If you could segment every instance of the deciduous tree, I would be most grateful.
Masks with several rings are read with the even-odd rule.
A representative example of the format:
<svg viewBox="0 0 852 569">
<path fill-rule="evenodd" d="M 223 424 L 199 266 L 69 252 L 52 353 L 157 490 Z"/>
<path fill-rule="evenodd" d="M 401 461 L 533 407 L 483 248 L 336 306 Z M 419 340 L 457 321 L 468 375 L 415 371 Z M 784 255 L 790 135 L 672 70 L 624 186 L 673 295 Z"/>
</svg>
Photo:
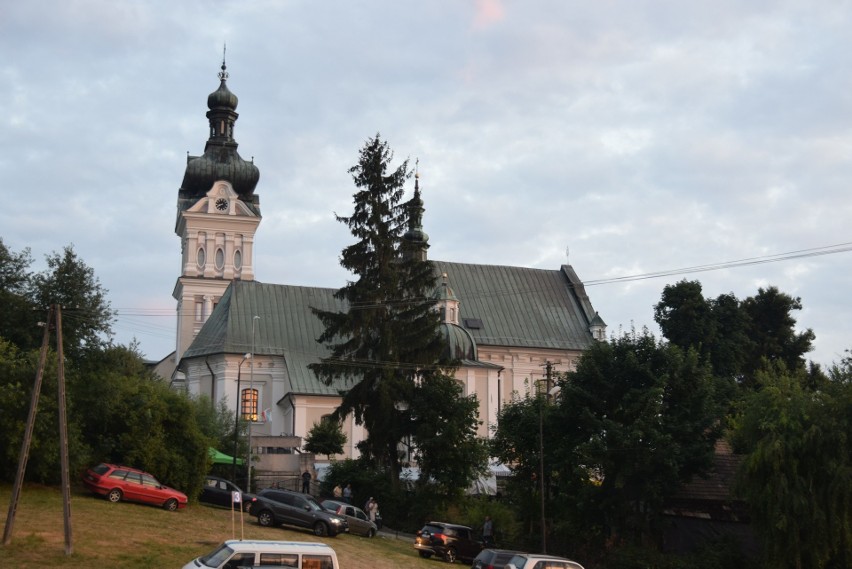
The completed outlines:
<svg viewBox="0 0 852 569">
<path fill-rule="evenodd" d="M 305 439 L 304 448 L 307 452 L 323 455 L 330 459 L 331 455 L 343 453 L 347 437 L 343 431 L 340 422 L 330 418 L 326 418 L 313 425 Z"/>
<path fill-rule="evenodd" d="M 806 388 L 806 373 L 803 369 L 788 370 L 783 362 L 777 361 L 757 375 L 760 389 L 747 395 L 733 424 L 733 439 L 736 449 L 746 455 L 737 488 L 750 507 L 753 522 L 764 538 L 768 565 L 796 569 L 810 568 L 849 567 L 852 562 L 852 428 L 852 377 L 848 361 L 832 368 L 830 380 L 815 391 Z"/>
<path fill-rule="evenodd" d="M 695 348 L 706 361 L 711 363 L 717 376 L 737 379 L 742 385 L 754 388 L 756 375 L 766 361 L 782 361 L 790 369 L 805 369 L 804 355 L 811 350 L 814 333 L 809 329 L 798 333 L 795 328 L 797 322 L 791 313 L 802 308 L 800 299 L 792 297 L 773 287 L 758 289 L 758 294 L 740 301 L 732 294 L 719 295 L 716 299 L 703 298 L 699 281 L 684 281 L 664 287 L 660 303 L 655 305 L 654 317 L 668 341 L 684 349 Z"/>
<path fill-rule="evenodd" d="M 61 305 L 63 312 L 63 338 L 65 355 L 72 364 L 89 349 L 102 347 L 108 344 L 114 318 L 114 313 L 107 298 L 107 291 L 102 287 L 93 270 L 80 259 L 74 251 L 73 246 L 69 245 L 61 252 L 46 256 L 47 269 L 34 275 L 32 281 L 31 299 L 36 306 L 45 308 L 54 304 Z"/>
</svg>

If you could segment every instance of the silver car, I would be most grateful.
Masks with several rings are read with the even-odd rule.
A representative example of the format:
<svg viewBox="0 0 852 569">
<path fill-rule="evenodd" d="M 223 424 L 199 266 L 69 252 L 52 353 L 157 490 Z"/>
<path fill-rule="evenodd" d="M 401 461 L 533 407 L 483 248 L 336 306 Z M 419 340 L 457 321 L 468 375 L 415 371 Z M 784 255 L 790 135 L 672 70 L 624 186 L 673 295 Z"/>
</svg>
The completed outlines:
<svg viewBox="0 0 852 569">
<path fill-rule="evenodd" d="M 519 553 L 510 559 L 508 563 L 505 565 L 505 569 L 536 569 L 540 567 L 546 567 L 549 569 L 583 569 L 582 565 L 574 561 L 564 558 L 537 554 Z"/>
<path fill-rule="evenodd" d="M 324 509 L 331 511 L 346 519 L 349 525 L 349 533 L 371 537 L 375 536 L 377 529 L 377 525 L 359 508 L 341 501 L 331 500 L 325 500 L 321 504 Z"/>
</svg>

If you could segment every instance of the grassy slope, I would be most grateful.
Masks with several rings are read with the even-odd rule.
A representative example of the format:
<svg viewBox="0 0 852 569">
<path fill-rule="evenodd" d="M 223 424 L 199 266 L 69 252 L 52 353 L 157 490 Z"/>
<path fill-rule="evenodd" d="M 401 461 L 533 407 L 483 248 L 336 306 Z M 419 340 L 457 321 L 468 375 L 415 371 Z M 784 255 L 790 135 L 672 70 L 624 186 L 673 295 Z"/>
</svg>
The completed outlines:
<svg viewBox="0 0 852 569">
<path fill-rule="evenodd" d="M 240 520 L 237 514 L 234 537 L 232 533 L 232 518 L 229 510 L 197 505 L 172 513 L 153 507 L 126 503 L 112 504 L 82 491 L 72 491 L 71 509 L 73 554 L 65 556 L 61 489 L 26 485 L 20 498 L 11 543 L 0 547 L 0 566 L 18 569 L 52 567 L 78 569 L 97 567 L 145 569 L 179 568 L 192 559 L 207 552 L 224 540 L 240 536 Z M 301 541 L 322 541 L 334 548 L 343 569 L 393 569 L 403 567 L 440 569 L 444 564 L 438 561 L 420 559 L 409 541 L 378 537 L 371 539 L 346 534 L 335 538 L 317 538 L 307 532 L 278 528 L 262 528 L 251 516 L 245 516 L 243 526 L 244 538 Z M 9 485 L 0 486 L 0 527 L 4 532 L 11 490 Z"/>
</svg>

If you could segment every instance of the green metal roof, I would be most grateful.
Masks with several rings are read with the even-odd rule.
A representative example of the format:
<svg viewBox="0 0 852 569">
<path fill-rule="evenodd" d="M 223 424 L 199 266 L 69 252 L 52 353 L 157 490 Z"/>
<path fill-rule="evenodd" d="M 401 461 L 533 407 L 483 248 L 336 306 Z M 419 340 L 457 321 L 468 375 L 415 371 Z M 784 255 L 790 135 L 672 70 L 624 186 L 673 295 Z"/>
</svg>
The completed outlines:
<svg viewBox="0 0 852 569">
<path fill-rule="evenodd" d="M 460 305 L 459 323 L 470 333 L 478 346 L 494 346 L 583 350 L 594 341 L 588 328 L 590 320 L 595 314 L 578 279 L 570 267 L 548 270 L 432 261 L 438 275 L 446 273 Z M 345 385 L 325 386 L 306 366 L 328 354 L 327 348 L 316 341 L 325 329 L 310 307 L 331 311 L 346 311 L 346 303 L 333 298 L 336 289 L 273 284 L 234 280 L 183 357 L 187 358 L 226 353 L 250 353 L 283 356 L 288 370 L 293 392 L 303 394 L 319 394 L 336 395 Z"/>
<path fill-rule="evenodd" d="M 325 386 L 306 366 L 328 354 L 328 350 L 315 340 L 325 331 L 321 322 L 312 314 L 311 307 L 332 311 L 344 311 L 347 305 L 333 297 L 334 289 L 268 284 L 255 281 L 234 281 L 229 285 L 216 307 L 182 358 L 187 358 L 226 353 L 251 353 L 284 357 L 294 393 L 336 395 L 343 386 Z"/>
<path fill-rule="evenodd" d="M 560 270 L 547 270 L 505 266 L 483 265 L 432 261 L 439 274 L 447 273 L 450 286 L 459 300 L 459 323 L 470 332 L 478 346 L 495 346 L 583 350 L 593 342 L 588 326 L 594 314 L 581 283 L 568 265 Z"/>
</svg>

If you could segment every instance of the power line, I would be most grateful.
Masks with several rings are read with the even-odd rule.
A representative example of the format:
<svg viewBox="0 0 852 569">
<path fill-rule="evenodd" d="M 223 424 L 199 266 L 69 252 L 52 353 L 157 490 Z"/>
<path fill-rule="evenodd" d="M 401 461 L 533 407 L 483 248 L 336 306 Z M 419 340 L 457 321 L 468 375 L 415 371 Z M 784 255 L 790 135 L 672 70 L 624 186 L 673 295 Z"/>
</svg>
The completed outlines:
<svg viewBox="0 0 852 569">
<path fill-rule="evenodd" d="M 614 277 L 584 280 L 583 285 L 587 287 L 621 283 L 658 278 L 742 267 L 815 257 L 852 251 L 852 242 L 837 244 L 768 255 L 659 271 Z M 176 317 L 174 308 L 150 308 L 128 307 L 115 309 L 116 325 L 149 336 L 167 337 L 172 329 L 168 326 L 143 324 L 144 320 L 153 317 Z M 395 301 L 390 299 L 382 303 L 367 303 L 349 308 L 369 309 L 376 308 L 383 304 L 392 304 L 401 302 L 414 303 L 412 299 Z M 534 291 L 512 289 L 514 290 L 493 291 L 490 296 L 504 296 L 520 294 Z M 194 309 L 187 308 L 183 311 L 185 316 L 193 315 Z M 422 302 L 432 303 L 431 299 L 423 298 Z M 69 316 L 73 317 L 73 310 L 69 310 Z"/>
<path fill-rule="evenodd" d="M 622 282 L 626 282 L 686 274 L 698 272 L 703 272 L 784 261 L 793 259 L 813 257 L 852 251 L 852 242 L 807 249 L 758 257 L 754 257 L 737 260 L 662 271 L 602 279 L 594 279 L 583 281 L 584 286 L 592 286 Z"/>
</svg>

